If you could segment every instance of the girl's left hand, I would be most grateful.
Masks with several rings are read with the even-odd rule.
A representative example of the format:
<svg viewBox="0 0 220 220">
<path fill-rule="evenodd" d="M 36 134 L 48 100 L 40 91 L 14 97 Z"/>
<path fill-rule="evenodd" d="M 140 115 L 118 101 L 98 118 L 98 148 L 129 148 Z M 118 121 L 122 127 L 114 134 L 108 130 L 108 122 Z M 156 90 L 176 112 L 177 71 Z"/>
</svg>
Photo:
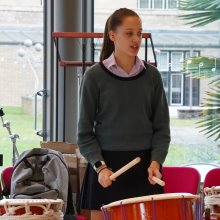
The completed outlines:
<svg viewBox="0 0 220 220">
<path fill-rule="evenodd" d="M 160 164 L 156 161 L 152 161 L 148 169 L 148 179 L 151 184 L 155 185 L 157 183 L 153 181 L 152 178 L 154 176 L 160 179 L 162 178 L 162 174 L 160 172 Z"/>
</svg>

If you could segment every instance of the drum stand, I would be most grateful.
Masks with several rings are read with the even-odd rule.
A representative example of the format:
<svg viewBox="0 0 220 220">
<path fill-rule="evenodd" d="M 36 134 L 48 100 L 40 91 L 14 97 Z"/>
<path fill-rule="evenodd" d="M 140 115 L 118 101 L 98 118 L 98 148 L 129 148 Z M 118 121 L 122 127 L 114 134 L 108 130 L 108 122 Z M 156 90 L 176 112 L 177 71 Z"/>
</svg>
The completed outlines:
<svg viewBox="0 0 220 220">
<path fill-rule="evenodd" d="M 3 128 L 4 126 L 7 130 L 9 134 L 10 139 L 11 139 L 13 147 L 13 153 L 12 164 L 14 165 L 19 155 L 16 145 L 16 141 L 19 137 L 19 135 L 18 134 L 14 134 L 11 132 L 10 123 L 9 121 L 4 121 L 3 116 L 5 115 L 2 108 L 0 108 L 0 115 L 2 122 Z"/>
</svg>

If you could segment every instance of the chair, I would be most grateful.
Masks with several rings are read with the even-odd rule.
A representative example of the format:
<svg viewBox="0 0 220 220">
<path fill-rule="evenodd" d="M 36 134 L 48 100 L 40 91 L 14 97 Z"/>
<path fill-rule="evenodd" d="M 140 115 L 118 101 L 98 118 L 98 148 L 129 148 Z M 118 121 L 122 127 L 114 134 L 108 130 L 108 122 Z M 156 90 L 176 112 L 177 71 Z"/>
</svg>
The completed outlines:
<svg viewBox="0 0 220 220">
<path fill-rule="evenodd" d="M 220 186 L 220 168 L 215 168 L 211 170 L 206 174 L 203 185 L 203 188 L 207 188 L 206 187 L 210 188 L 214 186 Z"/>
<path fill-rule="evenodd" d="M 6 197 L 7 198 L 9 198 L 11 186 L 11 178 L 13 170 L 13 166 L 9 166 L 9 167 L 4 168 L 1 173 L 2 190 L 2 195 Z"/>
<path fill-rule="evenodd" d="M 178 166 L 180 167 L 174 166 L 163 166 L 162 169 L 163 180 L 165 181 L 164 192 L 167 193 L 185 193 L 198 194 L 200 190 L 200 178 L 201 180 L 200 174 L 198 170 L 192 167 L 186 167 Z M 197 200 L 195 204 L 193 209 L 194 215 L 196 220 L 200 220 L 202 214 L 200 210 L 200 200 Z"/>
<path fill-rule="evenodd" d="M 201 187 L 202 189 L 202 185 L 203 185 L 206 174 L 211 170 L 215 168 L 216 168 L 220 167 L 214 164 L 203 162 L 199 162 L 197 163 L 192 163 L 183 165 L 183 166 L 188 167 L 192 167 L 198 170 L 200 174 L 201 178 L 200 183 L 201 181 Z"/>
<path fill-rule="evenodd" d="M 165 166 L 162 169 L 163 181 L 164 179 L 165 183 L 164 189 L 165 193 L 185 193 L 198 194 L 199 190 L 200 178 L 200 173 L 195 168 L 189 167 L 166 166 Z"/>
</svg>

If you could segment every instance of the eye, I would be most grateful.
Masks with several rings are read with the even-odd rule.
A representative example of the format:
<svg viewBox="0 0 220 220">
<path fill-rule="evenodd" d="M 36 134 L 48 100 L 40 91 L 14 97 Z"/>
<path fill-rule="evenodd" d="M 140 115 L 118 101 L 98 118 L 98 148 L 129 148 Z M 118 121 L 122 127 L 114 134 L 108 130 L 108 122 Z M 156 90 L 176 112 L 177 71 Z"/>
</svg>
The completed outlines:
<svg viewBox="0 0 220 220">
<path fill-rule="evenodd" d="M 142 35 L 142 32 L 138 32 L 137 35 L 139 37 L 143 36 Z"/>
<path fill-rule="evenodd" d="M 127 32 L 126 35 L 128 36 L 132 36 L 134 34 L 131 32 Z"/>
</svg>

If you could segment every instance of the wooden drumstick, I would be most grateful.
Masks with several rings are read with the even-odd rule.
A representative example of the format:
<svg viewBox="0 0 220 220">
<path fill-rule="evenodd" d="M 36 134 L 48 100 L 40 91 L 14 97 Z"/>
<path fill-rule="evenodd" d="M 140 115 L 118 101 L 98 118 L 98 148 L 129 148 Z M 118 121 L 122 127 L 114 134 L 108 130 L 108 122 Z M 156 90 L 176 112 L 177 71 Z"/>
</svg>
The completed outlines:
<svg viewBox="0 0 220 220">
<path fill-rule="evenodd" d="M 162 186 L 166 185 L 164 184 L 166 183 L 162 180 L 154 176 L 152 178 L 153 181 Z"/>
<path fill-rule="evenodd" d="M 141 159 L 142 158 L 138 157 L 136 158 L 130 162 L 126 165 L 121 168 L 110 176 L 110 180 L 114 180 L 119 176 L 135 165 L 141 161 Z"/>
</svg>

